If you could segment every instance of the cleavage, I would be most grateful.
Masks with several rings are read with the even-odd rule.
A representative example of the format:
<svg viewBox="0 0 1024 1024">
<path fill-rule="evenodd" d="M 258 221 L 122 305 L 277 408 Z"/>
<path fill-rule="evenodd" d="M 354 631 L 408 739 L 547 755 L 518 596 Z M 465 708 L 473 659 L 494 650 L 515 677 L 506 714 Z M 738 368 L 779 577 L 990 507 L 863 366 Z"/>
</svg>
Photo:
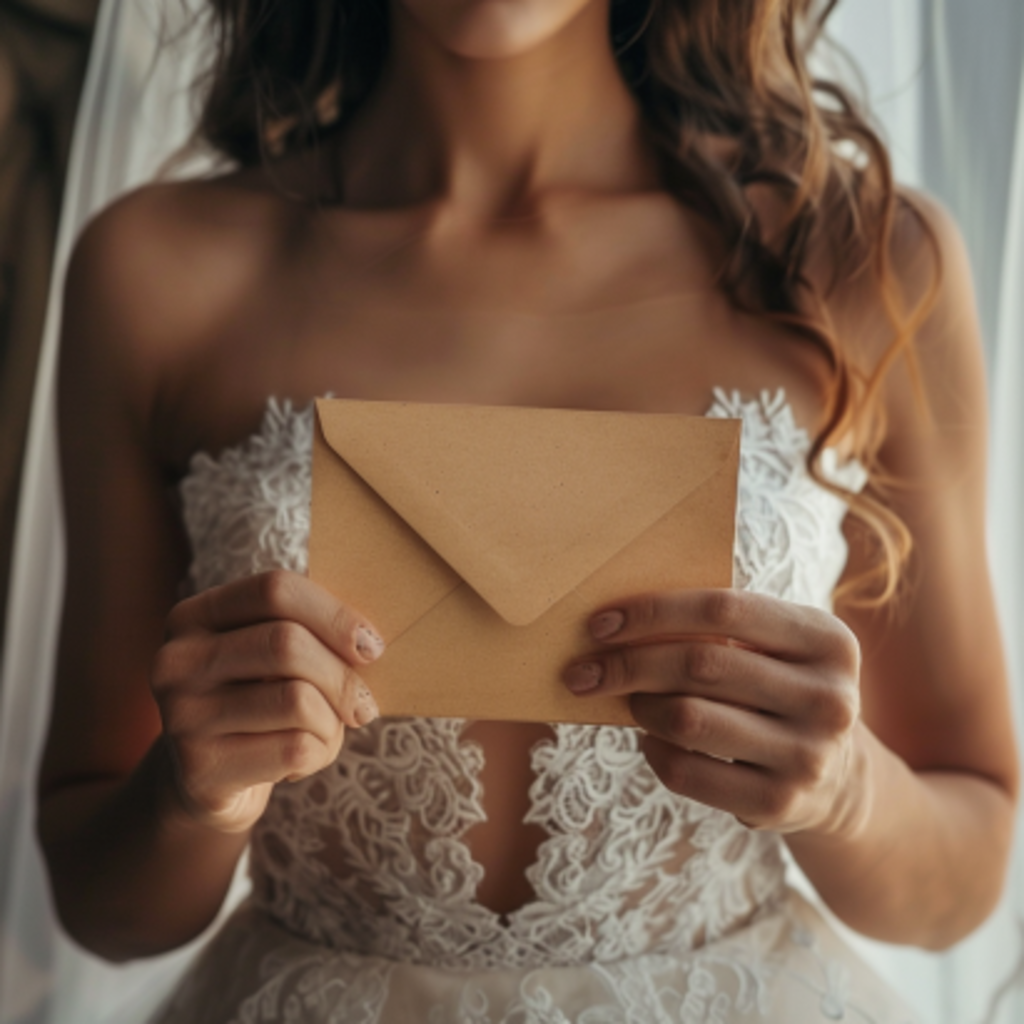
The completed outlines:
<svg viewBox="0 0 1024 1024">
<path fill-rule="evenodd" d="M 477 902 L 505 918 L 536 897 L 525 871 L 536 861 L 539 846 L 548 833 L 538 824 L 523 824 L 530 807 L 530 788 L 534 780 L 531 758 L 532 748 L 540 741 L 552 739 L 554 734 L 550 726 L 542 724 L 476 721 L 466 725 L 461 739 L 479 744 L 484 754 L 484 764 L 479 775 L 483 791 L 482 804 L 487 816 L 485 821 L 470 828 L 462 837 L 474 861 L 485 870 L 477 891 Z"/>
</svg>

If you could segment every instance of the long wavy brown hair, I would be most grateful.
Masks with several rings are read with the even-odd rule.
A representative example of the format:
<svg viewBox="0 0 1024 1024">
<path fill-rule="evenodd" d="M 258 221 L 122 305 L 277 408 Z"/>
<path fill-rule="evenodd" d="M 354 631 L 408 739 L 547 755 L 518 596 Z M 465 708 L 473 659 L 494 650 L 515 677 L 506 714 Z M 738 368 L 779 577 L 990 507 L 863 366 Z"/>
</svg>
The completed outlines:
<svg viewBox="0 0 1024 1024">
<path fill-rule="evenodd" d="M 809 470 L 818 481 L 844 496 L 874 551 L 869 568 L 835 595 L 850 604 L 881 605 L 894 596 L 912 545 L 908 529 L 884 501 L 890 481 L 877 459 L 886 428 L 879 387 L 887 370 L 901 354 L 913 361 L 912 340 L 930 307 L 939 282 L 938 248 L 928 224 L 895 188 L 888 152 L 864 110 L 845 87 L 811 75 L 808 60 L 839 0 L 611 0 L 610 35 L 621 69 L 643 112 L 662 167 L 665 188 L 719 229 L 727 254 L 719 284 L 737 308 L 784 325 L 794 339 L 814 346 L 828 367 L 824 423 L 807 452 Z M 374 86 L 389 51 L 388 0 L 211 0 L 214 58 L 201 85 L 203 102 L 197 137 L 242 165 L 269 164 L 284 155 L 316 147 L 327 133 L 340 130 Z M 892 331 L 891 343 L 873 368 L 853 364 L 828 313 L 828 289 L 867 270 L 875 278 Z M 917 217 L 936 254 L 936 278 L 927 297 L 908 310 L 890 260 L 894 225 L 905 211 Z M 822 476 L 821 453 L 841 437 L 869 472 L 869 485 L 859 493 L 847 492 Z M 756 185 L 776 192 L 784 213 L 769 235 L 751 198 Z M 824 239 L 830 253 L 832 285 L 816 285 L 807 271 L 811 245 Z"/>
</svg>

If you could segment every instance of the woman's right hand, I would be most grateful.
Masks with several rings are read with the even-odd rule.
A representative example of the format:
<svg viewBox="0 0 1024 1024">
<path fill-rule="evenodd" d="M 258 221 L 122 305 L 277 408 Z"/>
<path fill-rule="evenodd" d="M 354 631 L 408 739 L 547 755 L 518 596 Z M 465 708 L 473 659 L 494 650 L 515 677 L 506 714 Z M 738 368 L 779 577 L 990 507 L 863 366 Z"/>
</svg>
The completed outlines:
<svg viewBox="0 0 1024 1024">
<path fill-rule="evenodd" d="M 167 621 L 167 638 L 155 659 L 151 686 L 163 720 L 163 741 L 169 753 L 182 806 L 190 818 L 222 832 L 245 832 L 260 818 L 275 783 L 302 779 L 333 763 L 340 751 L 346 726 L 358 728 L 379 716 L 378 706 L 354 667 L 377 660 L 385 647 L 376 631 L 360 615 L 304 576 L 279 569 L 213 588 L 176 604 Z"/>
</svg>

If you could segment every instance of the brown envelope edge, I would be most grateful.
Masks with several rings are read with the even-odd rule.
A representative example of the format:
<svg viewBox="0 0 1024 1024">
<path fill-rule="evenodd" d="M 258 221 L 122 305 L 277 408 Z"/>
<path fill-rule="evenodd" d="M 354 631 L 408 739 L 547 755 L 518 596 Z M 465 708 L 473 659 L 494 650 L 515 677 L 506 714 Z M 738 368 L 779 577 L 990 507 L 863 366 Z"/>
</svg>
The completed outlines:
<svg viewBox="0 0 1024 1024">
<path fill-rule="evenodd" d="M 310 576 L 359 609 L 382 630 L 389 647 L 379 663 L 359 668 L 385 715 L 585 724 L 635 725 L 626 697 L 573 697 L 559 680 L 562 666 L 596 647 L 583 630 L 587 614 L 601 605 L 637 593 L 686 588 L 731 586 L 740 434 L 739 423 L 733 420 L 734 440 L 717 469 L 673 508 L 529 627 L 508 626 L 353 472 L 326 439 L 317 415 L 314 428 L 313 489 L 310 535 Z M 335 511 L 339 506 L 354 514 L 370 531 L 364 547 L 403 546 L 389 567 L 395 579 L 363 588 L 356 581 L 370 578 L 378 561 L 373 551 L 351 550 L 339 560 L 336 556 L 354 522 Z M 396 631 L 389 630 L 390 592 L 400 605 L 407 596 L 402 577 L 404 564 L 412 566 L 414 598 L 424 610 L 417 621 Z M 665 417 L 694 420 L 704 417 Z"/>
</svg>

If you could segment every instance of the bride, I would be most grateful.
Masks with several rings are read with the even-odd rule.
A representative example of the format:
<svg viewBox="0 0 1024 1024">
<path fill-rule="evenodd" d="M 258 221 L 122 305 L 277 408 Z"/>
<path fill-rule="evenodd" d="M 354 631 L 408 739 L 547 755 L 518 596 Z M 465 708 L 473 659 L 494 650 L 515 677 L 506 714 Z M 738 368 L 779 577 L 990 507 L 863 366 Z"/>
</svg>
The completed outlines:
<svg viewBox="0 0 1024 1024">
<path fill-rule="evenodd" d="M 986 413 L 978 332 L 963 246 L 945 214 L 926 198 L 893 189 L 885 149 L 838 88 L 812 88 L 805 62 L 820 16 L 805 0 L 300 0 L 215 0 L 216 60 L 207 81 L 200 136 L 238 166 L 220 177 L 144 187 L 102 213 L 80 239 L 68 274 L 58 402 L 68 531 L 68 578 L 53 717 L 40 786 L 39 831 L 61 920 L 79 944 L 113 961 L 179 948 L 215 918 L 243 850 L 250 848 L 253 894 L 219 931 L 161 1013 L 161 1021 L 370 1021 L 912 1021 L 912 1016 L 785 879 L 785 847 L 833 914 L 859 932 L 890 941 L 942 949 L 971 931 L 996 903 L 1007 859 L 1017 782 L 1006 683 L 982 540 Z M 305 578 L 312 398 L 329 392 L 354 398 L 707 414 L 744 421 L 734 590 L 628 594 L 588 619 L 593 653 L 564 671 L 575 695 L 627 694 L 640 730 L 379 717 L 360 668 L 387 655 L 387 639 L 363 613 Z"/>
</svg>

